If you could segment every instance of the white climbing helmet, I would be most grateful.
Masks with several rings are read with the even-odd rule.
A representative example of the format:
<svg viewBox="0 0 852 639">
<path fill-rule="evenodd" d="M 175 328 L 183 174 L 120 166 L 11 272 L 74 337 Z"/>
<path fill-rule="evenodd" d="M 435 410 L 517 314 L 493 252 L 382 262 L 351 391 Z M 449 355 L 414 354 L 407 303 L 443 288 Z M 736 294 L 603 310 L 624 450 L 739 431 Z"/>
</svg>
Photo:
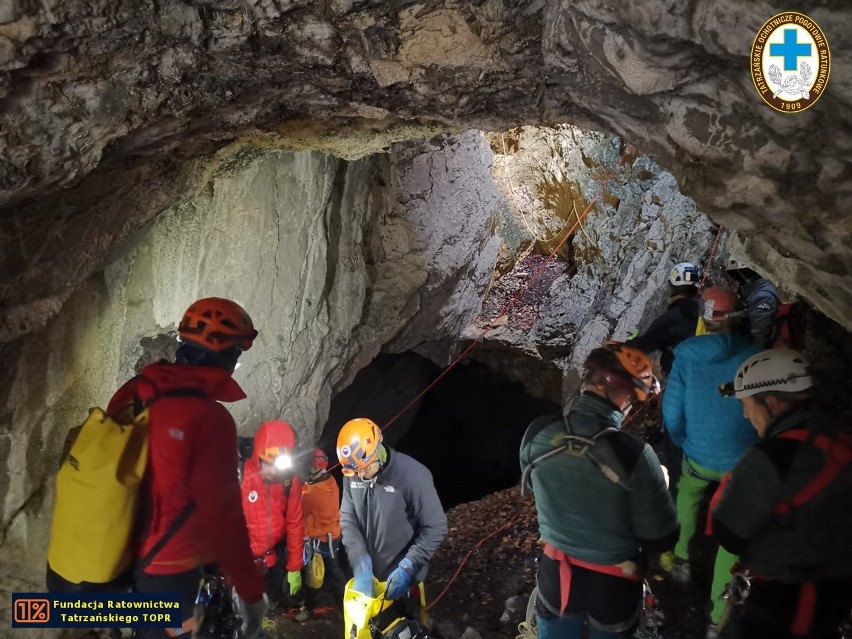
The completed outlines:
<svg viewBox="0 0 852 639">
<path fill-rule="evenodd" d="M 733 394 L 736 398 L 740 399 L 761 393 L 775 391 L 793 393 L 807 390 L 813 386 L 813 380 L 806 361 L 799 352 L 791 349 L 771 349 L 755 354 L 742 364 L 737 373 L 733 383 Z"/>
<path fill-rule="evenodd" d="M 687 262 L 682 262 L 675 265 L 671 270 L 669 274 L 669 283 L 674 286 L 698 286 L 699 274 L 699 270 L 694 264 Z"/>
</svg>

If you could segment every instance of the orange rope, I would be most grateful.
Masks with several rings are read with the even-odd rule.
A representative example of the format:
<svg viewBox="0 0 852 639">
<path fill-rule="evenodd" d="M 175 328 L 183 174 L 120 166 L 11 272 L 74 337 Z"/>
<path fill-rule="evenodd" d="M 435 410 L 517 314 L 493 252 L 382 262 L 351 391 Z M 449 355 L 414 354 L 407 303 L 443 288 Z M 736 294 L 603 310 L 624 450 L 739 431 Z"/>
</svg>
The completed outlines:
<svg viewBox="0 0 852 639">
<path fill-rule="evenodd" d="M 498 533 L 512 525 L 519 516 L 517 513 L 512 519 L 501 527 L 484 537 L 467 553 L 453 576 L 438 596 L 427 606 L 427 610 L 431 610 L 448 590 L 455 581 L 470 557 L 484 542 L 493 537 Z"/>
</svg>

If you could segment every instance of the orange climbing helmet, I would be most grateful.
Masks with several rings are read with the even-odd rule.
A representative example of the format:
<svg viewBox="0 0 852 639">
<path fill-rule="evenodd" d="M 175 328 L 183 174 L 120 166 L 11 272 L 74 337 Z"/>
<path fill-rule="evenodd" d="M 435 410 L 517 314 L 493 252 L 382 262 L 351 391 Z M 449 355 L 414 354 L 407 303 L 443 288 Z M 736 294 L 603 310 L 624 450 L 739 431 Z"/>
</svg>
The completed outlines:
<svg viewBox="0 0 852 639">
<path fill-rule="evenodd" d="M 352 476 L 358 471 L 364 469 L 374 462 L 378 457 L 383 438 L 381 431 L 377 424 L 368 418 L 356 418 L 345 423 L 339 432 L 336 451 L 344 475 Z"/>
<path fill-rule="evenodd" d="M 621 342 L 613 341 L 608 341 L 602 347 L 593 349 L 585 361 L 584 366 L 589 372 L 595 373 L 600 381 L 611 387 L 632 393 L 636 401 L 645 401 L 650 396 L 658 394 L 660 390 L 659 382 L 653 373 L 651 362 L 645 353 L 638 349 Z"/>
<path fill-rule="evenodd" d="M 178 327 L 179 336 L 182 341 L 191 342 L 207 350 L 217 352 L 232 348 L 237 348 L 244 351 L 250 349 L 258 331 L 254 328 L 251 318 L 243 308 L 235 302 L 221 298 L 212 297 L 198 300 L 187 309 Z"/>
<path fill-rule="evenodd" d="M 295 447 L 295 434 L 290 424 L 279 419 L 262 423 L 254 439 L 254 454 L 262 461 L 272 464 L 279 470 L 285 470 L 291 468 L 293 464 L 293 455 Z"/>
</svg>

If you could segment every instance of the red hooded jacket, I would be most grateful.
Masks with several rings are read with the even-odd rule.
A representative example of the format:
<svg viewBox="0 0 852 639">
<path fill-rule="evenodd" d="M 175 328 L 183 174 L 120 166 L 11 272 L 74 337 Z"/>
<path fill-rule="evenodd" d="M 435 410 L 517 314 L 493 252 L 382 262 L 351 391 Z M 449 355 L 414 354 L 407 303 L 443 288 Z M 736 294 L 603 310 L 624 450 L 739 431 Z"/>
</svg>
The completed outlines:
<svg viewBox="0 0 852 639">
<path fill-rule="evenodd" d="M 242 504 L 248 529 L 252 552 L 256 558 L 263 558 L 267 567 L 275 565 L 277 557 L 273 551 L 276 545 L 286 538 L 287 555 L 286 566 L 287 571 L 300 571 L 303 566 L 303 550 L 304 530 L 301 495 L 303 486 L 298 476 L 293 476 L 289 481 L 289 487 L 282 483 L 266 483 L 263 478 L 259 457 L 260 453 L 269 446 L 290 448 L 292 453 L 295 441 L 284 443 L 270 439 L 270 422 L 265 422 L 255 435 L 253 455 L 245 464 L 241 486 Z"/>
<path fill-rule="evenodd" d="M 206 561 L 218 561 L 242 598 L 250 603 L 261 600 L 264 590 L 264 579 L 253 560 L 240 501 L 236 428 L 232 416 L 218 401 L 236 401 L 247 397 L 228 372 L 221 368 L 181 365 L 159 362 L 145 367 L 139 376 L 126 383 L 116 392 L 108 406 L 108 414 L 117 415 L 134 401 L 134 396 L 145 402 L 166 391 L 189 389 L 202 392 L 205 396 L 162 396 L 150 405 L 149 456 L 144 488 L 150 498 L 150 521 L 138 555 L 143 556 L 153 547 L 190 500 L 194 500 L 195 508 L 191 516 L 166 544 L 144 571 L 150 575 L 163 575 L 184 572 Z"/>
</svg>

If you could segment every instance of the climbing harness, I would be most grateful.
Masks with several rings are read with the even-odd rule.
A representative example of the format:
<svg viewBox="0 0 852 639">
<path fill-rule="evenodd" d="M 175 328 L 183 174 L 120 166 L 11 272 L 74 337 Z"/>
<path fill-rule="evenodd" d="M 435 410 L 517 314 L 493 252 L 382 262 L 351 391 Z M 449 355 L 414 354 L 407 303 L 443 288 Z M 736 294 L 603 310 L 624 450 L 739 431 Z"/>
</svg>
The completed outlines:
<svg viewBox="0 0 852 639">
<path fill-rule="evenodd" d="M 195 607 L 194 611 L 195 623 L 191 639 L 241 639 L 242 620 L 237 611 L 237 604 L 233 588 L 227 584 L 223 576 L 209 575 L 204 575 L 200 581 L 195 601 Z"/>
<path fill-rule="evenodd" d="M 657 597 L 653 593 L 646 578 L 643 582 L 643 594 L 641 611 L 639 619 L 639 624 L 633 636 L 636 639 L 662 639 L 665 620 L 665 616 L 659 604 Z"/>
<path fill-rule="evenodd" d="M 721 597 L 731 605 L 738 606 L 743 604 L 748 597 L 751 591 L 751 582 L 752 578 L 748 570 L 734 572 L 730 581 Z"/>
<path fill-rule="evenodd" d="M 634 639 L 662 639 L 665 620 L 665 616 L 660 606 L 657 597 L 653 594 L 648 580 L 643 580 L 642 601 L 638 627 L 633 635 Z M 525 618 L 518 626 L 518 633 L 515 639 L 529 639 L 537 637 L 536 614 L 536 603 L 538 595 L 538 587 L 535 587 L 532 592 L 528 601 Z"/>
</svg>

